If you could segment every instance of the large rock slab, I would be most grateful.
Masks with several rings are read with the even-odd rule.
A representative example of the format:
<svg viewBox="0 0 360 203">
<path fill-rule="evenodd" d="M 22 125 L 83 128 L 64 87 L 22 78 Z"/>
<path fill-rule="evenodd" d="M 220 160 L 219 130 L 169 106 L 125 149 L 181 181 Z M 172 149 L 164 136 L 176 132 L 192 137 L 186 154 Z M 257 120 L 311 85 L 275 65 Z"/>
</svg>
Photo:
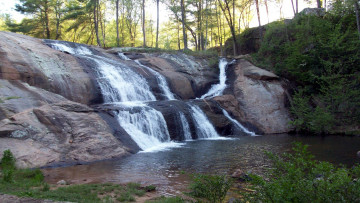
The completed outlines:
<svg viewBox="0 0 360 203">
<path fill-rule="evenodd" d="M 35 86 L 63 96 L 70 100 L 86 104 L 92 103 L 92 102 L 98 95 L 94 93 L 97 90 L 93 82 L 82 66 L 75 57 L 68 54 L 57 51 L 44 44 L 42 40 L 23 35 L 0 31 L 0 79 L 11 80 L 20 80 L 32 86 Z"/>
<path fill-rule="evenodd" d="M 38 167 L 52 164 L 88 162 L 119 157 L 127 154 L 127 148 L 112 135 L 112 131 L 105 121 L 89 107 L 81 104 L 68 101 L 57 103 L 47 104 L 37 108 L 33 108 L 14 115 L 8 119 L 3 119 L 0 123 L 0 152 L 9 149 L 13 152 L 17 160 L 17 166 L 23 168 L 32 167 Z"/>
<path fill-rule="evenodd" d="M 287 98 L 287 94 L 286 89 L 276 75 L 265 70 L 263 70 L 253 65 L 244 59 L 240 59 L 234 64 L 230 66 L 227 73 L 230 80 L 230 88 L 237 102 L 230 96 L 226 95 L 216 99 L 226 110 L 230 112 L 240 121 L 254 125 L 258 131 L 266 134 L 285 133 L 291 131 L 289 111 L 286 106 Z"/>
</svg>

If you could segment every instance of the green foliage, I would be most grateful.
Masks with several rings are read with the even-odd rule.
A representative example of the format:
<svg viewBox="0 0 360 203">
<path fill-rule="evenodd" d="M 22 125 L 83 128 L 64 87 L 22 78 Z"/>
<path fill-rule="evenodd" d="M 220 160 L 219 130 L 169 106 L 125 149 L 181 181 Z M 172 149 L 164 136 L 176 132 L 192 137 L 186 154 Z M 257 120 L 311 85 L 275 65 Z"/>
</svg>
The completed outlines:
<svg viewBox="0 0 360 203">
<path fill-rule="evenodd" d="M 146 201 L 146 203 L 182 203 L 187 201 L 184 200 L 180 197 L 162 197 L 164 196 L 161 197 L 154 200 Z"/>
<path fill-rule="evenodd" d="M 230 188 L 232 184 L 231 180 L 229 179 L 224 175 L 213 175 L 197 174 L 193 176 L 193 181 L 190 185 L 190 189 L 191 189 L 190 195 L 197 198 L 201 198 L 213 203 L 220 202 L 222 202 L 226 196 L 227 192 Z"/>
<path fill-rule="evenodd" d="M 145 186 L 144 189 L 146 192 L 151 192 L 156 190 L 156 186 L 152 185 L 147 185 L 149 186 Z"/>
<path fill-rule="evenodd" d="M 16 169 L 15 164 L 16 160 L 14 156 L 10 150 L 8 149 L 3 152 L 3 155 L 1 161 L 1 166 L 2 170 L 4 170 L 9 169 L 14 170 Z"/>
<path fill-rule="evenodd" d="M 89 202 L 111 202 L 117 199 L 120 201 L 135 201 L 135 196 L 141 196 L 145 194 L 144 189 L 137 183 L 130 183 L 125 186 L 110 183 L 102 184 L 95 184 L 73 185 L 51 189 L 50 185 L 45 182 L 43 174 L 39 169 L 32 170 L 28 169 L 23 170 L 19 170 L 12 166 L 14 165 L 14 160 L 10 151 L 5 152 L 1 163 L 2 167 L 0 185 L 0 193 L 10 194 L 23 197 L 31 197 L 41 199 L 49 199 L 59 201 L 82 202 L 86 203 Z M 105 194 L 109 193 L 115 194 L 110 197 Z M 102 198 L 98 197 L 102 194 Z M 6 170 L 3 169 L 5 165 Z"/>
<path fill-rule="evenodd" d="M 291 111 L 294 117 L 293 123 L 297 130 L 318 133 L 336 133 L 339 126 L 358 126 L 360 123 L 360 79 L 359 75 L 360 67 L 360 41 L 357 34 L 355 15 L 344 4 L 340 4 L 337 12 L 333 10 L 322 18 L 314 15 L 300 15 L 286 23 L 282 22 L 272 23 L 266 27 L 266 31 L 258 53 L 253 55 L 256 63 L 260 66 L 273 71 L 279 75 L 288 79 L 296 86 L 293 96 Z"/>
<path fill-rule="evenodd" d="M 300 143 L 295 143 L 291 153 L 284 153 L 281 157 L 271 153 L 267 153 L 273 164 L 273 168 L 269 172 L 266 178 L 254 175 L 251 175 L 251 179 L 252 188 L 256 192 L 243 192 L 244 199 L 240 200 L 243 202 L 359 202 L 360 194 L 360 166 L 355 166 L 351 169 L 343 168 L 339 168 L 327 162 L 323 162 L 315 161 L 307 149 L 307 146 Z"/>
</svg>

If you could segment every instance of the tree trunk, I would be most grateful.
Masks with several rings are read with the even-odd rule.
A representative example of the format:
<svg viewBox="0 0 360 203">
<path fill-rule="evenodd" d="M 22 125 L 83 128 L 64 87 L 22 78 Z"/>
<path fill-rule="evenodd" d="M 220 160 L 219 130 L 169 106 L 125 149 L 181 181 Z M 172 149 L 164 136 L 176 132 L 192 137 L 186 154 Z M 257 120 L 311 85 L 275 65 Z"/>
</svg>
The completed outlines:
<svg viewBox="0 0 360 203">
<path fill-rule="evenodd" d="M 181 10 L 182 20 L 183 36 L 184 46 L 184 50 L 188 49 L 187 40 L 187 36 L 185 27 L 186 25 L 186 20 L 185 9 L 184 0 L 181 0 Z"/>
<path fill-rule="evenodd" d="M 181 48 L 180 41 L 180 29 L 178 21 L 177 24 L 177 36 L 178 46 L 178 50 L 182 49 Z"/>
<path fill-rule="evenodd" d="M 206 20 L 205 31 L 206 32 L 205 35 L 205 41 L 204 50 L 208 49 L 207 48 L 208 34 L 208 1 L 206 0 L 205 3 L 206 6 L 205 7 Z M 210 45 L 211 47 L 211 44 Z"/>
<path fill-rule="evenodd" d="M 260 16 L 259 7 L 259 0 L 255 0 L 256 5 L 257 15 L 258 19 L 259 27 L 261 26 Z"/>
<path fill-rule="evenodd" d="M 234 46 L 233 45 L 233 50 L 234 56 L 237 55 L 237 44 L 235 30 L 232 16 L 231 15 L 230 7 L 229 6 L 229 2 L 227 0 L 223 1 L 225 2 L 225 9 L 221 2 L 222 1 L 218 0 L 219 4 L 220 7 L 223 12 L 226 19 L 230 28 L 231 33 L 232 35 Z M 227 16 L 226 14 L 227 12 Z"/>
<path fill-rule="evenodd" d="M 120 45 L 119 30 L 119 0 L 116 0 L 116 31 L 117 37 L 116 39 L 117 47 L 121 46 Z"/>
<path fill-rule="evenodd" d="M 321 8 L 321 0 L 317 0 L 317 8 Z"/>
<path fill-rule="evenodd" d="M 266 10 L 268 22 L 269 24 L 269 14 L 268 7 L 267 0 L 264 0 L 264 2 Z"/>
<path fill-rule="evenodd" d="M 293 12 L 294 12 L 294 17 L 296 14 L 295 7 L 294 6 L 294 2 L 293 1 L 295 0 L 291 0 Z"/>
<path fill-rule="evenodd" d="M 101 43 L 99 38 L 98 27 L 98 8 L 97 3 L 98 5 L 98 0 L 93 0 L 94 2 L 94 11 L 93 9 L 94 22 L 95 32 L 97 41 L 97 45 L 100 46 L 101 46 Z"/>
<path fill-rule="evenodd" d="M 143 0 L 142 3 L 142 12 L 143 10 L 142 15 L 142 20 L 143 18 L 142 22 L 143 38 L 143 46 L 145 49 L 146 45 L 146 36 L 145 21 L 145 0 Z"/>
<path fill-rule="evenodd" d="M 49 39 L 50 39 L 50 33 L 49 22 L 48 11 L 49 13 L 48 0 L 47 0 L 43 3 L 45 3 L 44 6 L 45 23 L 46 33 L 46 38 Z"/>
<path fill-rule="evenodd" d="M 360 22 L 359 11 L 359 7 L 358 0 L 355 0 L 354 5 L 355 3 L 355 10 L 356 16 L 357 26 L 359 37 L 359 41 L 360 39 Z"/>
<path fill-rule="evenodd" d="M 157 0 L 157 21 L 156 36 L 156 48 L 158 48 L 158 43 L 159 29 L 159 0 Z"/>
</svg>

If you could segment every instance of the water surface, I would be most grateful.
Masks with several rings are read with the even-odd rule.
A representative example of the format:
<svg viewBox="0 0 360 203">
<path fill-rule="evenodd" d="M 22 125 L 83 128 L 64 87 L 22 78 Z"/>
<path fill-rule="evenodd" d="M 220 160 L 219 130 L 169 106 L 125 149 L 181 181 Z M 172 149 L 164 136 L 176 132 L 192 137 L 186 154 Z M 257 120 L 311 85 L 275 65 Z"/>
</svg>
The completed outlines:
<svg viewBox="0 0 360 203">
<path fill-rule="evenodd" d="M 264 154 L 264 151 L 270 151 L 276 153 L 282 153 L 290 150 L 294 141 L 299 141 L 309 145 L 309 149 L 319 160 L 331 162 L 335 164 L 343 164 L 350 166 L 360 162 L 355 153 L 360 150 L 360 137 L 352 137 L 334 136 L 320 137 L 277 135 L 270 135 L 266 136 L 244 136 L 229 140 L 201 140 L 185 142 L 181 148 L 171 148 L 166 151 L 162 151 L 149 153 L 139 153 L 117 160 L 111 160 L 93 163 L 88 165 L 81 165 L 66 167 L 44 169 L 47 181 L 54 183 L 62 179 L 75 183 L 88 182 L 113 182 L 118 183 L 135 182 L 139 182 L 143 184 L 153 184 L 157 185 L 161 193 L 170 193 L 175 194 L 184 189 L 189 182 L 189 174 L 196 173 L 230 174 L 236 169 L 241 169 L 244 171 L 250 171 L 254 173 L 262 173 L 270 164 L 267 158 Z"/>
</svg>

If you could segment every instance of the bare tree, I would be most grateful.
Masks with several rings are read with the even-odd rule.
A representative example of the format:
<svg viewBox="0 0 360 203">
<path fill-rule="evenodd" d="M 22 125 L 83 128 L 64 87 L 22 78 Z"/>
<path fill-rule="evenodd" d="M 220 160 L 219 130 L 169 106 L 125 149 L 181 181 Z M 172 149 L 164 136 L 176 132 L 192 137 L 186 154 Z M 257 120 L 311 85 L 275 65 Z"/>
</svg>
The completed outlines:
<svg viewBox="0 0 360 203">
<path fill-rule="evenodd" d="M 159 0 L 155 1 L 157 2 L 157 21 L 156 36 L 156 48 L 158 48 L 158 43 L 159 29 Z"/>
<path fill-rule="evenodd" d="M 142 23 L 143 39 L 143 47 L 146 47 L 146 35 L 145 20 L 145 0 L 143 0 L 142 3 Z"/>
</svg>

